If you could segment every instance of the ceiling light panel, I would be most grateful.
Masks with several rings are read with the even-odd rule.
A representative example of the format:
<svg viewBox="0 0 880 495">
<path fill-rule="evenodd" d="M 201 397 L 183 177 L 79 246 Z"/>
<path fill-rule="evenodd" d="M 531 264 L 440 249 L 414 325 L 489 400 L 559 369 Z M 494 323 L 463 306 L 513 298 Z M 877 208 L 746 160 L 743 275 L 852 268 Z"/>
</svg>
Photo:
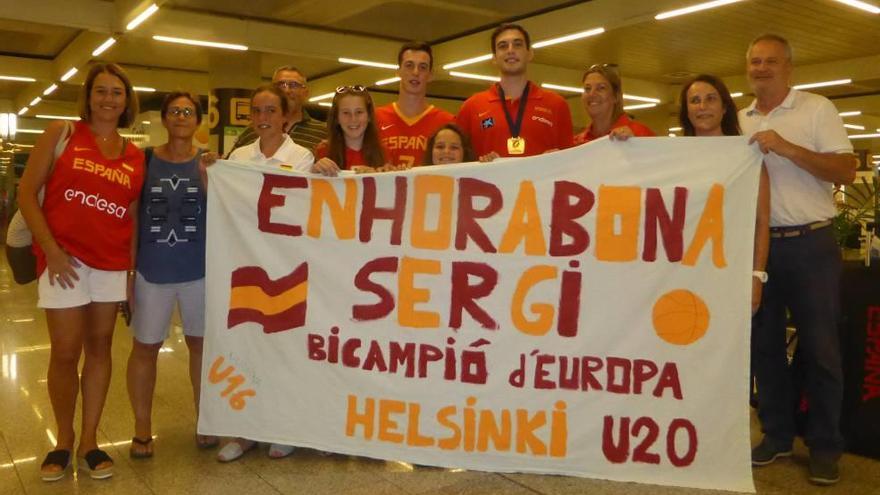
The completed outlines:
<svg viewBox="0 0 880 495">
<path fill-rule="evenodd" d="M 716 0 L 713 1 L 697 4 L 687 7 L 661 13 L 655 16 L 655 20 L 662 20 L 683 15 L 685 15 L 701 11 L 728 5 L 742 1 L 743 0 Z"/>
<path fill-rule="evenodd" d="M 658 105 L 655 103 L 643 103 L 645 104 L 640 104 L 624 106 L 623 109 L 626 110 L 635 110 L 651 108 L 655 107 Z"/>
<path fill-rule="evenodd" d="M 807 83 L 791 86 L 795 89 L 801 90 L 805 89 L 809 89 L 833 86 L 849 84 L 853 81 L 850 79 L 840 79 L 838 80 L 825 81 L 812 83 Z"/>
<path fill-rule="evenodd" d="M 536 49 L 557 44 L 576 40 L 598 35 L 604 33 L 605 29 L 601 27 L 592 29 L 559 37 L 549 39 L 536 42 L 532 44 L 532 47 Z"/>
<path fill-rule="evenodd" d="M 398 82 L 402 79 L 399 77 L 392 77 L 394 78 L 385 79 L 377 81 L 374 83 L 376 86 L 380 86 L 390 84 L 397 82 Z"/>
<path fill-rule="evenodd" d="M 880 14 L 880 7 L 871 3 L 865 1 L 857 0 L 834 0 L 840 3 L 868 12 L 872 14 Z"/>
<path fill-rule="evenodd" d="M 14 81 L 19 82 L 36 82 L 35 78 L 16 76 L 0 75 L 0 80 Z"/>
<path fill-rule="evenodd" d="M 485 54 L 479 56 L 466 59 L 459 61 L 453 62 L 442 66 L 443 70 L 448 70 L 484 61 L 492 60 L 492 54 Z"/>
<path fill-rule="evenodd" d="M 78 71 L 79 70 L 75 67 L 71 67 L 65 74 L 61 76 L 60 81 L 65 82 L 75 75 Z"/>
<path fill-rule="evenodd" d="M 167 42 L 195 46 L 226 49 L 241 51 L 246 51 L 250 48 L 244 45 L 219 42 L 191 39 L 173 37 L 157 35 L 154 35 L 152 38 L 157 41 Z"/>
<path fill-rule="evenodd" d="M 114 37 L 109 38 L 100 45 L 92 52 L 92 56 L 95 57 L 99 56 L 113 45 L 115 44 L 116 40 Z"/>
<path fill-rule="evenodd" d="M 160 9 L 154 2 L 146 9 L 128 23 L 126 27 L 126 31 L 131 31 L 137 27 L 156 12 Z"/>
<path fill-rule="evenodd" d="M 355 59 L 341 57 L 337 59 L 341 63 L 356 65 L 388 69 L 397 70 L 399 67 L 395 64 L 390 64 L 378 62 Z"/>
<path fill-rule="evenodd" d="M 454 71 L 450 71 L 449 74 L 455 77 L 487 81 L 496 82 L 500 82 L 500 77 L 480 74 L 467 73 L 463 72 Z"/>
</svg>

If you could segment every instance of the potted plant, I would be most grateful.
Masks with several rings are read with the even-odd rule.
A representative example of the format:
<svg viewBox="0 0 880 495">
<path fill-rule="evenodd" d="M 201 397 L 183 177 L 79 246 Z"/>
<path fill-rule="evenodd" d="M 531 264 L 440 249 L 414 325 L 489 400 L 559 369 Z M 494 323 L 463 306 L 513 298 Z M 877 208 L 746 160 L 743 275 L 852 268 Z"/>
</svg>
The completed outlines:
<svg viewBox="0 0 880 495">
<path fill-rule="evenodd" d="M 861 247 L 861 242 L 860 238 L 863 227 L 869 223 L 874 223 L 879 205 L 877 184 L 875 178 L 860 177 L 854 184 L 846 187 L 838 186 L 837 190 L 840 194 L 836 196 L 840 199 L 836 202 L 838 213 L 833 219 L 832 223 L 838 243 L 845 248 L 853 248 L 857 249 Z"/>
</svg>

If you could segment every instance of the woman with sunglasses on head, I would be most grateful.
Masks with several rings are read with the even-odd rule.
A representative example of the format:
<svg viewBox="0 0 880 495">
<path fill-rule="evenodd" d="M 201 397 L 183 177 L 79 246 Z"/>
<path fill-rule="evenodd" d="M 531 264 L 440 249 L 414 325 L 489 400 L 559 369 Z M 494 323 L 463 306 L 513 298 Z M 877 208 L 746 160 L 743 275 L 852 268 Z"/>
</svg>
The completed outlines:
<svg viewBox="0 0 880 495">
<path fill-rule="evenodd" d="M 679 120 L 685 136 L 736 136 L 741 135 L 736 106 L 725 84 L 717 77 L 703 74 L 697 76 L 682 87 L 680 98 Z M 755 228 L 753 266 L 755 274 L 752 278 L 752 313 L 755 313 L 760 305 L 769 247 L 769 228 L 770 196 L 769 177 L 766 166 L 762 165 L 759 186 Z"/>
<path fill-rule="evenodd" d="M 37 141 L 20 182 L 20 209 L 33 235 L 38 272 L 38 307 L 45 308 L 51 346 L 47 380 L 50 399 L 57 426 L 56 449 L 48 454 L 41 465 L 41 478 L 47 482 L 64 478 L 75 442 L 74 420 L 77 397 L 82 392 L 82 420 L 76 465 L 96 480 L 113 476 L 113 459 L 98 447 L 96 435 L 111 377 L 111 349 L 118 304 L 127 299 L 129 291 L 129 273 L 133 274 L 134 263 L 136 216 L 144 173 L 144 154 L 120 135 L 119 129 L 131 126 L 138 113 L 138 101 L 127 75 L 116 64 L 95 64 L 87 74 L 79 102 L 80 121 L 71 125 L 63 121 L 52 122 Z M 81 355 L 85 356 L 81 377 L 78 368 Z M 38 197 L 42 188 L 46 192 L 41 206 Z"/>
<path fill-rule="evenodd" d="M 424 164 L 429 165 L 452 164 L 472 162 L 478 161 L 469 139 L 456 124 L 450 123 L 442 126 L 430 137 L 427 143 Z"/>
<path fill-rule="evenodd" d="M 584 74 L 582 81 L 584 91 L 582 95 L 582 102 L 586 113 L 590 116 L 591 122 L 585 131 L 574 136 L 574 144 L 583 144 L 607 135 L 612 139 L 626 139 L 633 136 L 646 137 L 655 136 L 654 132 L 646 126 L 629 118 L 623 108 L 623 95 L 621 81 L 616 65 L 608 64 L 592 65 Z"/>
<path fill-rule="evenodd" d="M 172 312 L 176 304 L 180 310 L 186 344 L 189 350 L 189 372 L 195 405 L 198 412 L 204 328 L 205 282 L 205 247 L 206 189 L 200 175 L 198 164 L 201 150 L 193 145 L 193 137 L 202 120 L 202 111 L 198 98 L 189 93 L 177 91 L 167 95 L 160 108 L 161 119 L 169 140 L 163 145 L 147 150 L 148 160 L 139 216 L 138 252 L 132 327 L 133 341 L 127 369 L 128 392 L 135 419 L 135 431 L 130 448 L 131 458 L 145 458 L 153 456 L 153 440 L 151 426 L 152 402 L 156 381 L 158 355 L 170 327 Z M 218 438 L 196 434 L 196 443 L 201 449 L 217 446 Z"/>
<path fill-rule="evenodd" d="M 336 89 L 327 123 L 328 131 L 328 140 L 318 145 L 315 151 L 318 159 L 311 169 L 312 172 L 335 177 L 341 170 L 353 170 L 357 167 L 369 167 L 373 169 L 385 168 L 386 154 L 381 144 L 375 120 L 373 100 L 364 86 L 341 86 Z"/>
<path fill-rule="evenodd" d="M 314 162 L 314 157 L 308 149 L 294 143 L 285 130 L 286 125 L 285 118 L 289 113 L 288 100 L 279 88 L 268 84 L 255 89 L 251 99 L 251 119 L 253 127 L 258 136 L 257 140 L 250 144 L 233 150 L 228 159 L 233 161 L 271 165 L 286 164 L 300 171 L 310 171 Z M 240 438 L 236 438 L 227 442 L 219 452 L 217 457 L 220 462 L 229 462 L 237 459 L 257 446 L 257 441 Z M 270 444 L 269 456 L 273 458 L 287 457 L 294 450 L 293 446 L 278 444 Z M 202 162 L 203 166 L 210 166 L 217 158 L 216 153 L 205 153 Z"/>
</svg>

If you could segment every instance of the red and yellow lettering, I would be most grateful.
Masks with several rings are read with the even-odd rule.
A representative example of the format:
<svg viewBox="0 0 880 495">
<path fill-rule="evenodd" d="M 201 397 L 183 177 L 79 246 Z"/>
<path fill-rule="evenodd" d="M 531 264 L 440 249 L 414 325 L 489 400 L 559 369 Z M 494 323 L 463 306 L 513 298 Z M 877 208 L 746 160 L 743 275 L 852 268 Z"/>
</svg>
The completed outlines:
<svg viewBox="0 0 880 495">
<path fill-rule="evenodd" d="M 641 191 L 639 187 L 629 186 L 600 186 L 596 225 L 596 242 L 595 255 L 598 260 L 605 261 L 631 261 L 636 259 L 638 246 L 638 237 L 641 209 Z M 620 231 L 616 232 L 616 221 L 620 218 Z"/>
<path fill-rule="evenodd" d="M 411 244 L 417 248 L 440 250 L 445 250 L 449 248 L 451 239 L 452 206 L 455 180 L 453 177 L 429 175 L 416 176 L 414 181 L 413 218 L 411 228 Z M 437 197 L 439 201 L 439 210 L 436 215 L 431 215 L 439 222 L 433 231 L 426 226 L 426 217 L 428 206 L 428 199 L 431 195 Z"/>
<path fill-rule="evenodd" d="M 521 181 L 519 191 L 509 222 L 499 246 L 499 253 L 512 253 L 520 244 L 524 242 L 525 254 L 537 256 L 546 255 L 546 247 L 540 215 L 537 205 L 536 191 L 534 185 L 531 181 Z"/>
<path fill-rule="evenodd" d="M 431 311 L 420 311 L 415 309 L 416 304 L 430 301 L 430 290 L 415 286 L 415 274 L 427 274 L 436 275 L 441 272 L 441 265 L 439 261 L 404 257 L 401 262 L 398 284 L 398 321 L 401 326 L 416 328 L 439 328 L 440 318 L 439 313 Z"/>
<path fill-rule="evenodd" d="M 344 240 L 353 239 L 355 235 L 357 184 L 354 179 L 344 179 L 345 195 L 344 206 L 342 206 L 332 182 L 324 179 L 312 179 L 311 184 L 311 200 L 309 217 L 307 227 L 307 233 L 310 237 L 317 238 L 321 237 L 323 218 L 323 209 L 325 205 L 328 209 L 337 239 Z"/>
</svg>

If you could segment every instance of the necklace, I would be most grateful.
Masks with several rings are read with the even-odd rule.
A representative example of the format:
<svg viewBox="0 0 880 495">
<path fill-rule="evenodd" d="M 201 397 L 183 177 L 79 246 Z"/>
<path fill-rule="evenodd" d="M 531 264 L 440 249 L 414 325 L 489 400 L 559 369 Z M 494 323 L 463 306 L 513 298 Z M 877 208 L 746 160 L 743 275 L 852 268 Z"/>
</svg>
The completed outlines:
<svg viewBox="0 0 880 495">
<path fill-rule="evenodd" d="M 101 135 L 97 133 L 94 129 L 91 129 L 93 134 L 96 139 L 103 143 L 107 143 L 111 141 L 111 140 L 115 141 L 118 136 L 117 132 L 112 132 L 112 133 L 106 136 Z"/>
</svg>

